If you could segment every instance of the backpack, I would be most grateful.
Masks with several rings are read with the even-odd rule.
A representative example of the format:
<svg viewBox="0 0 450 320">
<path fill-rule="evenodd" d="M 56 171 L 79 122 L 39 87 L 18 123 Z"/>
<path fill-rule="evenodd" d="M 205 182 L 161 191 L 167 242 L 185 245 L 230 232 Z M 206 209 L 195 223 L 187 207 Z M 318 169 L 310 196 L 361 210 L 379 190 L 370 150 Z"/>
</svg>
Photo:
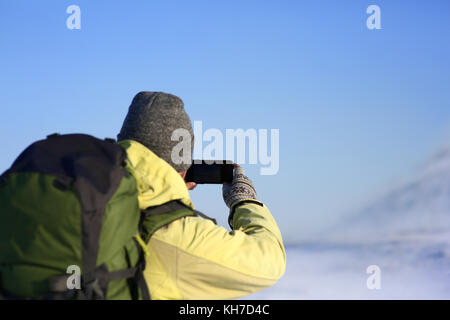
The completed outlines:
<svg viewBox="0 0 450 320">
<path fill-rule="evenodd" d="M 140 212 L 136 182 L 129 172 L 126 151 L 111 139 L 101 140 L 88 135 L 78 134 L 61 135 L 53 134 L 42 140 L 35 142 L 22 152 L 9 169 L 0 176 L 0 299 L 151 299 L 143 274 L 146 257 L 146 243 L 154 231 L 176 219 L 188 215 L 197 215 L 194 211 L 175 201 Z M 148 228 L 143 228 L 144 221 Z"/>
</svg>

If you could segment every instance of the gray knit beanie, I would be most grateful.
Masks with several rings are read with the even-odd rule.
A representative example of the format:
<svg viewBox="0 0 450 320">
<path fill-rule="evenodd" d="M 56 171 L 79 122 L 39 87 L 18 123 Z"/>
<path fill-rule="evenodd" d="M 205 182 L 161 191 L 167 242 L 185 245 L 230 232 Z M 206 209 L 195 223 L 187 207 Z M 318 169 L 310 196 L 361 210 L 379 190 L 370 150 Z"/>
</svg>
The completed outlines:
<svg viewBox="0 0 450 320">
<path fill-rule="evenodd" d="M 192 159 L 192 153 L 194 145 L 194 136 L 190 119 L 184 109 L 184 104 L 182 100 L 176 96 L 161 92 L 140 92 L 134 98 L 130 106 L 122 127 L 120 132 L 117 137 L 119 141 L 128 139 L 136 141 L 144 145 L 158 156 L 170 164 L 178 173 L 186 170 L 190 167 Z M 172 141 L 171 138 L 173 131 L 180 128 L 188 130 L 191 136 L 191 149 L 189 155 L 190 163 L 185 163 L 177 164 L 173 162 L 171 156 L 173 147 L 177 145 L 180 141 Z"/>
</svg>

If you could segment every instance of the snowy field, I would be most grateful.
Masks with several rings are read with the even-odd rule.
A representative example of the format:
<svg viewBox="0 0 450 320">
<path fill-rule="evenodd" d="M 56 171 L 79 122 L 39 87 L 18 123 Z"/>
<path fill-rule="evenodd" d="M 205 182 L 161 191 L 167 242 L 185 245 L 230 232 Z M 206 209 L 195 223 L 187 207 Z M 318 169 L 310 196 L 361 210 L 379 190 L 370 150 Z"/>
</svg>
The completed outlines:
<svg viewBox="0 0 450 320">
<path fill-rule="evenodd" d="M 392 299 L 450 299 L 450 246 L 444 242 L 426 243 L 419 243 L 415 241 L 399 242 L 394 241 L 382 244 L 360 245 L 342 245 L 312 244 L 287 247 L 287 266 L 285 275 L 276 285 L 270 288 L 249 296 L 245 299 Z M 378 265 L 381 271 L 380 284 L 382 288 L 369 290 L 366 283 L 369 276 L 366 272 L 368 265 Z"/>
<path fill-rule="evenodd" d="M 450 299 L 450 146 L 436 154 L 422 169 L 402 183 L 394 187 L 362 209 L 350 214 L 337 225 L 323 232 L 319 240 L 287 247 L 287 268 L 284 277 L 273 287 L 247 297 L 247 299 Z M 379 266 L 381 289 L 368 289 L 367 280 L 371 275 L 366 273 L 367 267 L 373 265 Z"/>
</svg>

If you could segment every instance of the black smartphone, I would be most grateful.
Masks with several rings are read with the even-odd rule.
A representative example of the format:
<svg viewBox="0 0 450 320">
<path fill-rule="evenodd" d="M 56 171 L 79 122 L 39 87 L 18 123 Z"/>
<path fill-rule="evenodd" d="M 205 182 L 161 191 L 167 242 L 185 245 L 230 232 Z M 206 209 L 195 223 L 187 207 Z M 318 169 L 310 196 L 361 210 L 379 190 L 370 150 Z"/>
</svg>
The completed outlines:
<svg viewBox="0 0 450 320">
<path fill-rule="evenodd" d="M 233 179 L 233 171 L 234 167 L 233 163 L 224 161 L 221 163 L 206 163 L 205 160 L 194 160 L 193 163 L 187 172 L 185 179 L 186 182 L 194 182 L 198 184 L 216 184 L 231 183 Z"/>
</svg>

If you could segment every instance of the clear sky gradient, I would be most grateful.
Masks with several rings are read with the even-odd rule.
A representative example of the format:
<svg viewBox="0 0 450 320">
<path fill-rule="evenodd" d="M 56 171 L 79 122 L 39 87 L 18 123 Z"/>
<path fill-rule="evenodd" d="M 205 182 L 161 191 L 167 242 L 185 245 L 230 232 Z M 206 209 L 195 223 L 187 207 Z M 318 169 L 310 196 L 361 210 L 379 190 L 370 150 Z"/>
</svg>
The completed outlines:
<svg viewBox="0 0 450 320">
<path fill-rule="evenodd" d="M 165 91 L 181 97 L 192 120 L 202 120 L 204 128 L 280 129 L 280 170 L 276 176 L 260 176 L 258 165 L 243 165 L 254 182 L 259 196 L 273 212 L 288 242 L 296 241 L 329 224 L 412 172 L 450 138 L 450 1 L 349 1 L 108 1 L 93 0 L 49 1 L 1 0 L 0 5 L 0 135 L 2 139 L 0 171 L 6 170 L 19 153 L 32 142 L 54 132 L 66 133 L 81 132 L 103 137 L 116 137 L 132 98 L 138 91 Z M 191 193 L 196 207 L 225 224 L 227 213 L 218 186 L 201 186 Z M 371 3 L 381 7 L 381 30 L 368 30 L 366 9 Z M 68 30 L 66 8 L 74 3 L 81 8 L 81 30 Z"/>
</svg>

